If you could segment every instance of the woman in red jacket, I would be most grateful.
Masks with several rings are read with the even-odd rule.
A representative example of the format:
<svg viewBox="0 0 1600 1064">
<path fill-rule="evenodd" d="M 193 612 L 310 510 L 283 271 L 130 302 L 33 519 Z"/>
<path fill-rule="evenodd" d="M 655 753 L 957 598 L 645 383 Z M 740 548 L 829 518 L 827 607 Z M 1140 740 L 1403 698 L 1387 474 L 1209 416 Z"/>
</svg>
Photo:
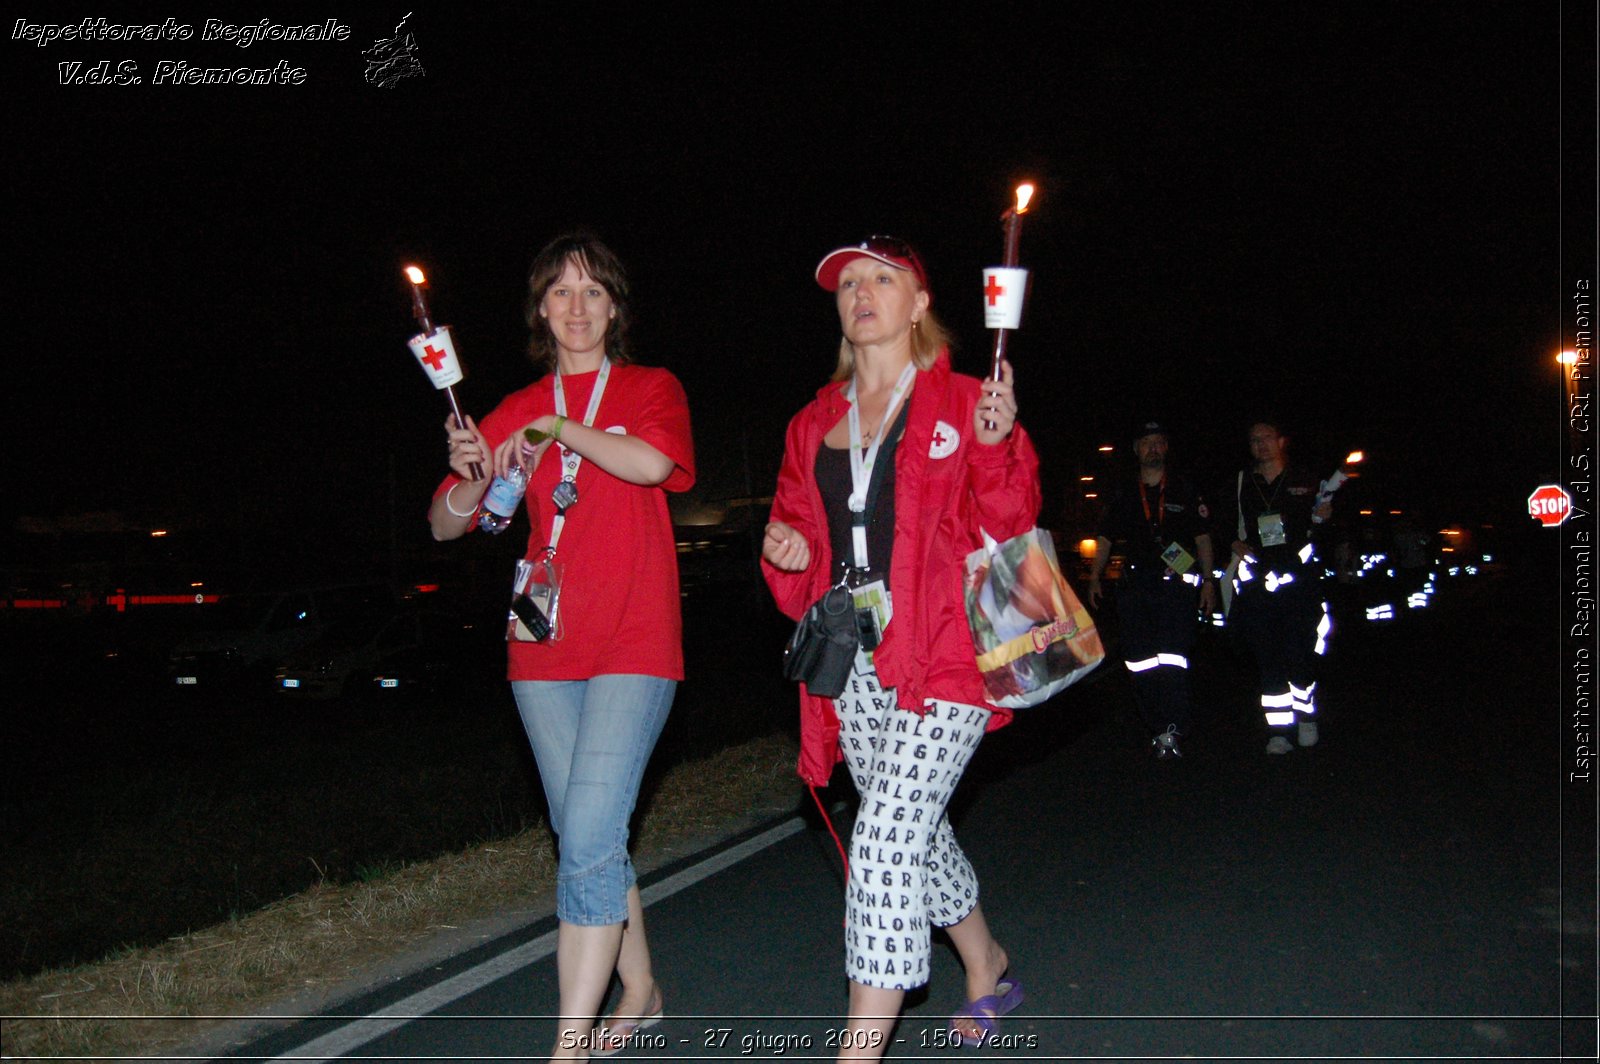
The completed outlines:
<svg viewBox="0 0 1600 1064">
<path fill-rule="evenodd" d="M 982 544 L 982 530 L 1001 540 L 1033 527 L 1040 505 L 1036 452 L 1017 420 L 1010 365 L 998 382 L 951 373 L 946 332 L 932 316 L 926 274 L 915 252 L 901 240 L 875 237 L 824 256 L 815 278 L 835 295 L 843 336 L 834 378 L 789 424 L 777 491 L 763 546 L 763 572 L 781 611 L 797 619 L 841 578 L 853 588 L 862 647 L 844 692 L 835 699 L 802 690 L 801 777 L 812 786 L 825 786 L 837 762 L 845 760 L 862 800 L 849 849 L 846 931 L 849 1025 L 840 1059 L 881 1058 L 906 992 L 929 981 L 930 924 L 947 930 L 966 971 L 966 1004 L 951 1021 L 952 1034 L 974 1044 L 1023 999 L 1021 985 L 1007 974 L 1009 958 L 985 923 L 971 866 L 956 843 L 945 812 L 952 791 L 984 732 L 1010 722 L 1010 711 L 986 703 L 963 605 L 962 578 L 964 556 Z"/>
</svg>

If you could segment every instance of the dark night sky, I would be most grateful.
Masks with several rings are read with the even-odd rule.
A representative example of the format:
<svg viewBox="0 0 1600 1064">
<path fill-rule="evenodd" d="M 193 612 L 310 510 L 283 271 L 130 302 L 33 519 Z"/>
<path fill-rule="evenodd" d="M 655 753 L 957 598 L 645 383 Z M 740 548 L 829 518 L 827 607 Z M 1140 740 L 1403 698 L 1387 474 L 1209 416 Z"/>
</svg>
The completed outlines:
<svg viewBox="0 0 1600 1064">
<path fill-rule="evenodd" d="M 676 371 L 690 392 L 706 496 L 770 491 L 784 422 L 830 371 L 837 334 L 830 300 L 809 278 L 822 252 L 871 232 L 896 232 L 923 248 L 940 310 L 963 340 L 957 367 L 981 373 L 989 343 L 979 311 L 977 270 L 1000 258 L 999 214 L 1021 176 L 1042 186 L 1021 243 L 1035 279 L 1025 327 L 1012 342 L 1024 415 L 1056 488 L 1105 441 L 1152 411 L 1178 427 L 1177 453 L 1209 476 L 1237 467 L 1250 411 L 1282 411 L 1302 457 L 1319 467 L 1356 445 L 1371 453 L 1371 481 L 1441 517 L 1510 515 L 1557 462 L 1561 294 L 1558 174 L 1560 7 L 1553 3 L 1103 4 L 994 7 L 937 20 L 925 6 L 738 8 L 662 4 L 651 16 L 601 16 L 602 9 L 419 5 L 410 19 L 426 74 L 385 90 L 366 83 L 360 53 L 408 9 L 353 19 L 329 7 L 271 4 L 251 14 L 290 24 L 341 16 L 354 30 L 348 43 L 8 43 L 7 292 L 15 319 L 8 440 L 11 518 L 113 509 L 156 524 L 242 523 L 316 547 L 322 532 L 382 527 L 393 485 L 405 535 L 422 535 L 426 493 L 443 470 L 443 405 L 403 347 L 412 322 L 399 266 L 413 257 L 431 271 L 435 317 L 452 324 L 469 373 L 460 395 L 478 414 L 532 375 L 522 356 L 524 270 L 539 244 L 571 224 L 591 224 L 620 251 L 635 277 L 641 354 Z M 154 86 L 148 81 L 162 58 L 203 66 L 297 64 L 309 75 L 302 86 Z M 145 85 L 58 86 L 57 62 L 135 59 Z M 174 12 L 152 6 L 117 20 L 162 20 Z"/>
</svg>

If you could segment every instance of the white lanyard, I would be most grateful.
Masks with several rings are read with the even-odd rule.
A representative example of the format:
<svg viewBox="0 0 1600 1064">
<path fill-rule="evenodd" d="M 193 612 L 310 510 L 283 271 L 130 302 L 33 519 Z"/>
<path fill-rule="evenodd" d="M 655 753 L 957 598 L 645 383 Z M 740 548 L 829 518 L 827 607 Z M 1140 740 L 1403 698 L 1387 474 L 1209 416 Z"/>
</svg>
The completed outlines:
<svg viewBox="0 0 1600 1064">
<path fill-rule="evenodd" d="M 866 528 L 861 516 L 865 512 L 867 494 L 873 469 L 885 436 L 892 426 L 894 415 L 905 393 L 909 388 L 917 371 L 914 362 L 906 365 L 897 380 L 880 423 L 880 431 L 869 448 L 863 453 L 856 380 L 853 377 L 845 396 L 850 404 L 848 416 L 849 434 L 849 450 L 852 490 L 848 500 L 849 508 L 857 517 L 852 526 L 852 543 L 856 568 L 868 569 Z"/>
<path fill-rule="evenodd" d="M 612 366 L 608 356 L 603 358 L 582 422 L 585 427 L 593 427 Z M 562 462 L 562 481 L 570 485 L 575 483 L 577 472 L 583 461 L 582 456 L 557 442 Z M 565 524 L 564 507 L 559 507 L 553 520 L 551 534 L 546 552 L 553 555 Z M 567 407 L 561 375 L 558 370 L 553 385 L 555 411 L 557 416 L 567 417 Z"/>
</svg>

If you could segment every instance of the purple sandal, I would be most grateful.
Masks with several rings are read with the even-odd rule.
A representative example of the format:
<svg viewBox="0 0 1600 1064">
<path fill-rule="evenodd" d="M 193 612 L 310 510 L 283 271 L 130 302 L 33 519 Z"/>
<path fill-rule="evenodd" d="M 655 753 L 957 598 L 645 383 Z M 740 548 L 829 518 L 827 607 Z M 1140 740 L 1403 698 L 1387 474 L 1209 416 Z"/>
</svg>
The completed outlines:
<svg viewBox="0 0 1600 1064">
<path fill-rule="evenodd" d="M 993 1033 L 998 1019 L 1015 1010 L 1024 1000 L 1024 991 L 1019 981 L 1003 977 L 997 984 L 995 994 L 981 997 L 965 1005 L 952 1016 L 950 1031 L 963 1046 L 981 1046 L 983 1040 Z M 970 1021 L 980 1032 L 975 1040 L 964 1029 L 967 1025 L 960 1021 Z"/>
</svg>

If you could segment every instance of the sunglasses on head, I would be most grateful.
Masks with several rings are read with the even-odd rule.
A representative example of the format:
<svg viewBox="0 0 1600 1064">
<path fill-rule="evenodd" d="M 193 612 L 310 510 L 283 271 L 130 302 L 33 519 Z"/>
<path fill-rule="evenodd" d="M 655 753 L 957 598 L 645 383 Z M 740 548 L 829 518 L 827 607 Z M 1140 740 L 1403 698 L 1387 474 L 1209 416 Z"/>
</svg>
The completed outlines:
<svg viewBox="0 0 1600 1064">
<path fill-rule="evenodd" d="M 885 235 L 872 235 L 862 242 L 861 249 L 880 255 L 907 261 L 920 281 L 926 286 L 926 272 L 916 252 L 906 241 L 896 237 Z"/>
</svg>

